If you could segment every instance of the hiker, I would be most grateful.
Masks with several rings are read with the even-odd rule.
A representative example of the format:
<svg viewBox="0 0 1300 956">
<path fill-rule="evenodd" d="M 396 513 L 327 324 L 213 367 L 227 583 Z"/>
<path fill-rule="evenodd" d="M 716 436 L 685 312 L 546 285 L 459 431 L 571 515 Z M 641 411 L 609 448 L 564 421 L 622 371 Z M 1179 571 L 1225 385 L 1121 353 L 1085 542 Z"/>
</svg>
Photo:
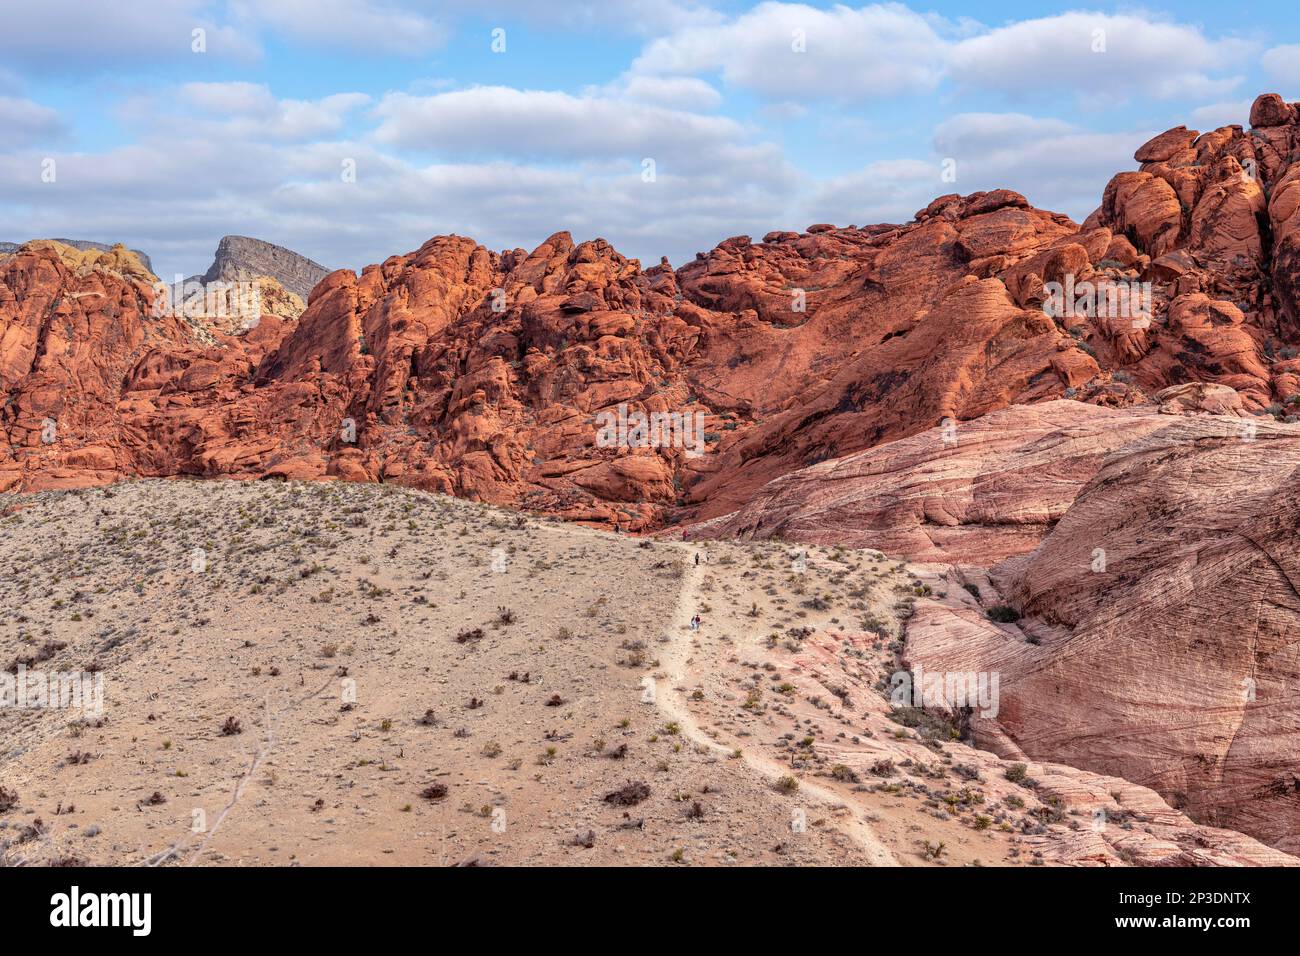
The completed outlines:
<svg viewBox="0 0 1300 956">
<path fill-rule="evenodd" d="M 694 564 L 699 567 L 700 561 L 700 555 L 697 551 L 694 556 Z"/>
</svg>

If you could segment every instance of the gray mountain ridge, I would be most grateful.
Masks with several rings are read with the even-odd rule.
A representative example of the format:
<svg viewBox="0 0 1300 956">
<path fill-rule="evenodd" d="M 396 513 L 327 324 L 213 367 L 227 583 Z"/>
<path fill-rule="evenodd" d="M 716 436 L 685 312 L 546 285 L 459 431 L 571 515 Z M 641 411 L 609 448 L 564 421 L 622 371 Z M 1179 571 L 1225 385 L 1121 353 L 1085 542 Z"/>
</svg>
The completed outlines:
<svg viewBox="0 0 1300 956">
<path fill-rule="evenodd" d="M 212 265 L 203 275 L 190 277 L 186 283 L 197 281 L 205 284 L 218 281 L 231 282 L 250 280 L 260 276 L 270 276 L 287 290 L 306 300 L 312 290 L 331 270 L 287 248 L 250 237 L 229 235 L 220 240 Z"/>
<path fill-rule="evenodd" d="M 184 283 L 238 282 L 268 275 L 287 290 L 306 300 L 314 286 L 332 270 L 287 248 L 251 237 L 228 235 L 220 240 L 211 266 L 204 274 L 187 277 Z M 113 244 L 95 241 L 54 238 L 49 241 L 56 241 L 80 250 L 93 249 L 109 251 Z M 0 242 L 0 255 L 15 252 L 23 243 Z M 145 267 L 154 273 L 150 257 L 139 250 L 133 250 Z"/>
</svg>

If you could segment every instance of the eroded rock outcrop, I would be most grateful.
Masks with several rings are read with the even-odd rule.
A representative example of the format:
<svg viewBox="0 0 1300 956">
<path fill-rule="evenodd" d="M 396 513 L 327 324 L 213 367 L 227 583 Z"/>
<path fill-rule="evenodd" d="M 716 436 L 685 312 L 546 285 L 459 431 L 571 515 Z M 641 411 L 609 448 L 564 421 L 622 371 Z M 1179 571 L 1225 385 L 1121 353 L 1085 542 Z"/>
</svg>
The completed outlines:
<svg viewBox="0 0 1300 956">
<path fill-rule="evenodd" d="M 1239 401 L 1220 386 L 1174 386 L 1161 394 L 1161 405 L 1114 409 L 1063 401 L 1008 408 L 948 432 L 941 428 L 774 480 L 735 515 L 688 529 L 691 537 L 755 536 L 876 548 L 897 556 L 938 562 L 908 624 L 905 658 L 931 672 L 997 672 L 1001 680 L 1001 703 L 994 719 L 973 721 L 977 740 L 1007 758 L 1055 761 L 1151 787 L 1198 822 L 1247 832 L 1287 852 L 1300 852 L 1300 753 L 1294 745 L 1300 730 L 1300 509 L 1300 426 L 1238 414 Z"/>
<path fill-rule="evenodd" d="M 996 411 L 969 422 L 944 426 L 850 456 L 808 467 L 771 481 L 734 514 L 688 528 L 690 538 L 778 538 L 809 543 L 871 548 L 912 560 L 987 565 L 1034 549 L 1062 517 L 1108 456 L 1140 437 L 1167 426 L 1170 420 L 1149 406 L 1117 412 L 1073 401 L 1060 400 Z"/>
<path fill-rule="evenodd" d="M 114 244 L 83 240 L 60 238 L 54 238 L 45 240 L 29 240 L 33 242 L 50 242 L 83 252 L 88 251 L 109 252 L 115 248 Z M 0 242 L 0 257 L 11 254 L 19 250 L 25 243 Z M 145 270 L 152 273 L 152 264 L 149 256 L 137 249 L 130 250 L 139 261 Z"/>
<path fill-rule="evenodd" d="M 1007 602 L 1025 616 L 1024 629 L 1039 641 L 1034 655 L 1009 668 L 1000 726 L 1027 754 L 1053 754 L 1053 759 L 1135 780 L 1162 793 L 1198 820 L 1247 832 L 1290 852 L 1300 851 L 1300 583 L 1300 508 L 1296 495 L 1300 473 L 1300 426 L 1266 425 L 1244 434 L 1237 419 L 1180 417 L 1169 426 L 1141 437 L 1106 462 L 1037 550 L 992 568 L 991 577 Z"/>
<path fill-rule="evenodd" d="M 1083 227 L 1008 190 L 939 197 L 906 224 L 769 233 L 761 242 L 735 236 L 676 270 L 665 262 L 645 270 L 601 240 L 578 243 L 562 232 L 530 251 L 492 252 L 463 237 L 441 237 L 361 271 L 320 277 L 320 267 L 266 244 L 228 236 L 209 275 L 226 280 L 271 275 L 286 293 L 266 296 L 259 322 L 157 322 L 129 269 L 104 270 L 96 284 L 57 257 L 33 248 L 0 261 L 0 340 L 5 343 L 9 485 L 27 488 L 129 475 L 284 476 L 394 481 L 636 530 L 730 514 L 776 477 L 952 422 L 960 427 L 998 409 L 1065 397 L 1120 408 L 1146 404 L 1165 388 L 1188 385 L 1233 389 L 1242 414 L 1287 419 L 1300 399 L 1300 337 L 1295 304 L 1297 202 L 1294 110 L 1264 97 L 1255 131 L 1171 129 L 1137 151 L 1140 170 L 1118 174 Z M 601 443 L 597 415 L 666 415 L 673 441 Z M 111 300 L 113 321 L 91 345 L 63 351 L 59 316 L 83 315 L 91 292 Z M 76 394 L 99 382 L 76 416 L 61 418 L 60 394 Z M 57 418 L 59 449 L 42 447 L 31 425 Z M 72 459 L 96 463 L 78 479 Z M 293 295 L 307 300 L 300 319 Z"/>
<path fill-rule="evenodd" d="M 922 429 L 937 415 L 973 416 L 1009 402 L 1048 397 L 1095 374 L 1095 364 L 1039 310 L 1018 306 L 999 279 L 969 275 L 969 257 L 1037 247 L 1073 229 L 1066 218 L 1033 210 L 1014 193 L 941 200 L 908 229 L 826 230 L 758 245 L 736 238 L 679 270 L 662 265 L 645 271 L 601 240 L 578 244 L 560 233 L 533 251 L 490 252 L 467 239 L 446 236 L 357 274 L 337 272 L 318 285 L 297 324 L 261 321 L 254 334 L 228 335 L 235 329 L 160 326 L 146 313 L 121 316 L 134 337 L 114 339 L 125 367 L 120 389 L 108 389 L 95 427 L 60 428 L 60 441 L 109 447 L 119 473 L 323 477 L 390 480 L 632 528 L 654 526 L 698 505 L 715 509 L 810 458 Z M 619 408 L 677 416 L 698 438 L 693 447 L 599 448 L 594 416 Z M 11 284 L 14 309 L 30 305 L 32 272 L 47 283 L 13 333 L 39 338 L 41 304 L 79 293 L 80 276 L 17 256 L 3 262 L 0 281 Z M 28 447 L 17 482 L 39 488 L 53 459 L 24 429 L 11 443 Z M 78 369 L 62 365 L 48 373 L 76 377 Z"/>
<path fill-rule="evenodd" d="M 1300 866 L 1300 860 L 1235 831 L 1196 822 L 1152 789 L 1114 775 L 1100 774 L 1063 763 L 1028 756 L 1013 745 L 1000 747 L 1001 753 L 945 741 L 944 755 L 962 767 L 962 779 L 975 779 L 988 804 L 1015 802 L 1026 806 L 1040 823 L 1022 838 L 1029 854 L 1043 862 L 1082 866 Z M 788 675 L 800 692 L 793 696 L 795 710 L 811 722 L 821 709 L 867 726 L 872 733 L 825 743 L 829 759 L 868 780 L 892 773 L 896 767 L 926 767 L 934 757 L 930 744 L 909 734 L 897 735 L 889 702 L 877 692 L 881 675 L 862 661 L 870 658 L 874 634 L 816 633 L 806 640 Z M 974 615 L 975 600 L 937 569 L 927 575 L 936 590 L 949 588 L 944 597 L 917 602 L 918 613 L 908 641 L 909 666 L 923 674 L 954 670 L 952 643 L 925 639 L 937 631 L 952 639 L 954 622 L 963 613 Z M 998 633 L 981 615 L 975 618 L 975 627 Z"/>
</svg>

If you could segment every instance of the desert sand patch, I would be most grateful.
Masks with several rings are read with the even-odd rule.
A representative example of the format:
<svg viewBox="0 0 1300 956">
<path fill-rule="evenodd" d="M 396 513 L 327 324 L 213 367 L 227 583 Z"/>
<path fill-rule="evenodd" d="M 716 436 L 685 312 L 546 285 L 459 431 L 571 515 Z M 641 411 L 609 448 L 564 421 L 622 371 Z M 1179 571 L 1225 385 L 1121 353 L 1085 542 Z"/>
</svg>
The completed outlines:
<svg viewBox="0 0 1300 956">
<path fill-rule="evenodd" d="M 102 713 L 84 707 L 0 706 L 0 842 L 6 862 L 173 865 L 939 865 L 1125 861 L 1116 844 L 1143 835 L 1141 814 L 1118 815 L 1108 836 L 1093 833 L 1086 801 L 1071 802 L 1033 778 L 1051 768 L 1017 765 L 963 744 L 959 719 L 891 705 L 889 678 L 902 664 L 907 621 L 933 591 L 912 569 L 877 552 L 788 546 L 778 542 L 697 544 L 620 535 L 392 486 L 334 483 L 148 481 L 14 498 L 3 521 L 0 664 L 12 674 L 78 674 L 103 683 Z"/>
</svg>

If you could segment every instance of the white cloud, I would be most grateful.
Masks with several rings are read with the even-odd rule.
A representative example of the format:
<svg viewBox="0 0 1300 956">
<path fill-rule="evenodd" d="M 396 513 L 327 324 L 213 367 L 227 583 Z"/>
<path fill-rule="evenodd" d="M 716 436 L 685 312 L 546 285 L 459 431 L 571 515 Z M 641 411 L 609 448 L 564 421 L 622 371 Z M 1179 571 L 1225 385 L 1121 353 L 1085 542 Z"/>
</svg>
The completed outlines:
<svg viewBox="0 0 1300 956">
<path fill-rule="evenodd" d="M 647 74 L 720 74 L 727 84 L 777 98 L 857 99 L 928 90 L 936 86 L 941 75 L 944 43 L 928 19 L 898 4 L 875 5 L 854 9 L 840 5 L 824 11 L 802 4 L 766 2 L 728 22 L 685 28 L 649 44 L 633 65 L 632 72 Z"/>
<path fill-rule="evenodd" d="M 132 68 L 203 55 L 218 59 L 251 59 L 261 54 L 261 40 L 267 32 L 327 48 L 408 56 L 421 56 L 444 44 L 448 31 L 426 9 L 437 4 L 392 2 L 379 0 L 153 0 L 149 2 L 115 3 L 83 0 L 42 0 L 36 3 L 6 4 L 0 34 L 0 60 L 32 72 L 93 72 L 111 65 Z M 202 55 L 192 50 L 193 30 L 204 29 L 206 50 Z"/>
<path fill-rule="evenodd" d="M 372 0 L 234 0 L 231 5 L 237 17 L 245 22 L 270 26 L 278 33 L 324 46 L 359 51 L 367 54 L 384 53 L 408 56 L 419 56 L 441 46 L 446 40 L 447 32 L 441 24 L 421 10 L 411 9 L 409 4 L 376 2 Z"/>
<path fill-rule="evenodd" d="M 1233 124 L 1247 126 L 1252 100 L 1246 99 L 1237 101 L 1213 103 L 1193 109 L 1190 115 L 1189 125 L 1200 130 L 1214 129 Z"/>
<path fill-rule="evenodd" d="M 380 121 L 375 138 L 382 144 L 425 151 L 443 156 L 593 159 L 619 157 L 636 159 L 653 158 L 666 170 L 674 163 L 694 169 L 719 160 L 719 153 L 739 149 L 745 132 L 737 121 L 605 96 L 575 96 L 564 92 L 526 90 L 497 86 L 473 88 L 423 97 L 400 93 L 387 95 L 374 110 Z"/>
<path fill-rule="evenodd" d="M 861 169 L 834 178 L 814 187 L 803 205 L 805 222 L 798 227 L 817 222 L 829 222 L 841 226 L 850 224 L 861 225 L 889 222 L 906 222 L 937 195 L 952 191 L 941 184 L 939 163 L 914 159 L 874 161 Z"/>
<path fill-rule="evenodd" d="M 1071 123 L 1055 118 L 1040 118 L 1018 113 L 963 113 L 947 118 L 936 127 L 934 137 L 936 149 L 946 157 L 961 153 L 966 156 L 995 156 L 1017 152 L 1036 143 L 1058 143 L 1077 130 Z"/>
<path fill-rule="evenodd" d="M 710 84 L 696 77 L 639 75 L 631 74 L 622 77 L 614 83 L 590 91 L 594 95 L 605 95 L 677 109 L 694 110 L 712 110 L 722 103 L 722 95 Z"/>
<path fill-rule="evenodd" d="M 248 58 L 258 54 L 257 39 L 230 26 L 217 23 L 204 0 L 154 0 L 150 3 L 103 3 L 80 0 L 42 0 L 38 3 L 6 3 L 0 33 L 0 61 L 33 73 L 94 71 L 113 63 L 152 63 L 198 56 Z M 206 30 L 207 54 L 196 54 L 192 49 L 194 29 Z"/>
<path fill-rule="evenodd" d="M 646 36 L 655 36 L 693 25 L 719 22 L 722 18 L 706 0 L 566 0 L 562 3 L 544 4 L 534 0 L 493 0 L 490 13 L 502 24 L 518 20 L 549 27 L 560 25 L 568 29 L 583 30 L 610 30 Z M 441 0 L 440 6 L 461 14 L 482 14 L 482 0 Z"/>
<path fill-rule="evenodd" d="M 216 83 L 197 82 L 184 85 L 180 91 L 181 97 L 191 105 L 199 109 L 222 114 L 251 114 L 262 113 L 275 107 L 275 98 L 266 85 L 247 82 L 222 82 Z"/>
<path fill-rule="evenodd" d="M 369 95 L 358 93 L 339 93 L 314 101 L 279 99 L 264 85 L 243 82 L 189 83 L 180 89 L 180 100 L 199 114 L 208 113 L 229 137 L 290 141 L 301 141 L 340 133 L 350 113 L 371 101 Z M 178 117 L 173 121 L 192 131 L 205 120 L 200 114 L 183 119 Z M 153 119 L 154 111 L 145 114 Z"/>
<path fill-rule="evenodd" d="M 1063 212 L 1080 222 L 1100 204 L 1103 188 L 1115 173 L 1137 167 L 1132 153 L 1159 130 L 1096 132 L 1082 129 L 1058 119 L 1012 114 L 970 113 L 953 116 L 935 126 L 933 147 L 940 157 L 956 159 L 957 181 L 944 191 L 968 192 L 1008 187 L 1024 194 L 1032 204 L 1045 209 Z"/>
<path fill-rule="evenodd" d="M 130 147 L 58 155 L 58 182 L 41 184 L 38 153 L 0 154 L 0 215 L 19 236 L 70 234 L 130 244 L 151 254 L 161 275 L 204 270 L 218 237 L 229 232 L 254 235 L 285 245 L 328 265 L 358 267 L 419 246 L 432 235 L 453 232 L 470 236 L 492 248 L 532 247 L 557 230 L 570 229 L 577 240 L 605 236 L 623 252 L 654 264 L 662 254 L 679 263 L 734 232 L 763 233 L 789 221 L 786 209 L 798 179 L 777 147 L 750 140 L 750 132 L 734 121 L 608 97 L 580 97 L 494 88 L 386 101 L 375 118 L 389 142 L 369 132 L 327 134 L 304 143 L 286 136 L 286 127 L 316 131 L 317 123 L 295 124 L 292 103 L 253 83 L 186 85 L 170 101 L 142 98 L 127 113 L 141 133 Z M 355 103 L 346 95 L 306 104 L 307 113 L 331 119 Z M 393 154 L 393 143 L 429 147 L 435 162 L 413 160 L 419 149 Z M 656 157 L 655 181 L 643 181 L 641 158 Z M 356 182 L 342 181 L 342 161 L 355 160 Z M 515 133 L 502 144 L 502 129 Z"/>
<path fill-rule="evenodd" d="M 25 99 L 0 95 L 0 129 L 4 129 L 4 142 L 1 148 L 10 149 L 60 140 L 66 136 L 67 130 L 56 111 Z"/>
<path fill-rule="evenodd" d="M 1273 47 L 1265 52 L 1260 60 L 1264 70 L 1275 82 L 1285 85 L 1293 91 L 1300 87 L 1300 43 Z"/>
<path fill-rule="evenodd" d="M 1218 97 L 1235 93 L 1243 80 L 1242 72 L 1257 53 L 1257 44 L 1237 39 L 1208 37 L 1201 28 L 1139 12 L 1118 14 L 1074 12 L 1016 22 L 990 29 L 967 19 L 948 19 L 936 14 L 921 15 L 898 3 L 853 7 L 837 5 L 825 11 L 797 3 L 766 2 L 724 21 L 690 25 L 649 43 L 633 65 L 632 72 L 650 75 L 719 75 L 727 85 L 781 100 L 863 100 L 931 91 L 947 78 L 964 91 L 994 91 L 1018 100 L 1064 93 L 1098 109 L 1131 98 Z M 1300 76 L 1300 47 L 1277 47 L 1264 62 L 1282 80 Z M 806 52 L 793 51 L 799 37 L 806 43 Z"/>
<path fill-rule="evenodd" d="M 812 191 L 807 202 L 809 221 L 824 220 L 839 224 L 906 221 L 938 195 L 1008 188 L 1021 193 L 1036 207 L 1066 213 L 1080 223 L 1100 202 L 1104 186 L 1115 173 L 1136 167 L 1132 152 L 1155 134 L 1151 131 L 1100 133 L 1083 130 L 1063 120 L 1012 113 L 960 113 L 939 123 L 933 131 L 933 156 L 929 159 L 899 159 L 874 162 L 861 169 L 832 179 Z M 944 180 L 944 160 L 952 160 L 955 181 Z"/>
<path fill-rule="evenodd" d="M 1094 98 L 1213 96 L 1231 92 L 1240 84 L 1240 75 L 1220 75 L 1236 68 L 1253 48 L 1238 40 L 1209 40 L 1198 27 L 1150 19 L 1143 15 L 1072 12 L 1055 16 L 1017 22 L 959 42 L 952 48 L 949 61 L 951 77 L 963 86 L 995 90 L 1021 97 L 1060 91 L 1074 93 L 1082 91 Z"/>
</svg>

